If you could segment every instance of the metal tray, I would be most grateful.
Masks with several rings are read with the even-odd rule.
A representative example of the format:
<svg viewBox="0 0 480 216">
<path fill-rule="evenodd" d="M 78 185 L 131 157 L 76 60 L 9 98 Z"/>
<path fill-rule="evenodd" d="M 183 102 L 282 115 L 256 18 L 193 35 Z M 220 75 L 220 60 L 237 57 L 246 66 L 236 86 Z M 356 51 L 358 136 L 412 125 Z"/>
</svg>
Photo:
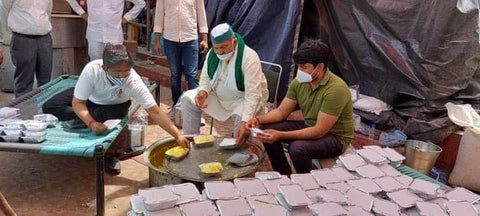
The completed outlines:
<svg viewBox="0 0 480 216">
<path fill-rule="evenodd" d="M 165 157 L 164 166 L 167 171 L 168 172 L 173 175 L 188 180 L 198 182 L 203 182 L 215 180 L 230 180 L 247 175 L 256 170 L 258 163 L 263 160 L 264 154 L 263 146 L 253 143 L 249 143 L 248 147 L 244 148 L 239 148 L 231 150 L 224 150 L 220 148 L 218 144 L 213 145 L 209 147 L 197 148 L 191 148 L 188 155 L 180 161 L 176 161 Z M 227 159 L 236 153 L 248 153 L 250 152 L 256 154 L 260 160 L 257 163 L 242 167 L 232 165 L 227 162 Z M 198 166 L 199 164 L 208 163 L 210 162 L 218 162 L 222 164 L 223 168 L 222 172 L 220 174 L 213 176 L 208 176 L 202 175 Z M 221 142 L 222 139 L 215 139 L 215 142 Z"/>
</svg>

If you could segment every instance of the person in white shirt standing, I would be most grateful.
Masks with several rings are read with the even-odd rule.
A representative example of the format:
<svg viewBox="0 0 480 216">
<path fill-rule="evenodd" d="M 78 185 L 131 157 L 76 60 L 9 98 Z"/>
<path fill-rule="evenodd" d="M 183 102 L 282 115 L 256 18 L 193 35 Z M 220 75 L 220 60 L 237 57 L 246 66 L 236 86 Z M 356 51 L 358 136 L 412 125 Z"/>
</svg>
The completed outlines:
<svg viewBox="0 0 480 216">
<path fill-rule="evenodd" d="M 145 0 L 127 0 L 135 5 L 123 16 L 125 0 L 87 0 L 88 13 L 78 4 L 77 0 L 66 0 L 77 14 L 82 16 L 82 17 L 87 23 L 86 39 L 88 40 L 88 53 L 91 61 L 102 58 L 102 54 L 106 44 L 108 43 L 117 44 L 122 44 L 124 39 L 123 35 L 122 26 L 127 24 L 131 20 L 135 19 L 145 5 Z"/>
<path fill-rule="evenodd" d="M 246 122 L 259 114 L 265 113 L 269 93 L 265 76 L 262 71 L 261 64 L 258 54 L 252 49 L 246 45 L 241 35 L 233 31 L 229 24 L 224 23 L 216 26 L 211 32 L 211 40 L 214 47 L 208 53 L 202 71 L 199 88 L 187 91 L 181 98 L 182 125 L 184 134 L 200 134 L 200 123 L 201 111 L 204 111 L 215 119 L 223 122 L 233 115 L 234 119 L 234 134 L 237 145 L 243 145 L 246 141 L 250 133 L 246 126 Z"/>
<path fill-rule="evenodd" d="M 83 128 L 87 126 L 97 135 L 101 135 L 107 131 L 107 127 L 102 123 L 109 119 L 122 119 L 126 117 L 131 104 L 130 100 L 133 99 L 144 108 L 152 119 L 176 139 L 178 144 L 189 147 L 189 142 L 175 126 L 163 111 L 157 105 L 153 97 L 140 77 L 133 68 L 133 62 L 126 50 L 125 46 L 119 45 L 107 44 L 102 59 L 95 60 L 87 64 L 83 70 L 76 84 L 75 88 L 71 88 L 59 93 L 44 103 L 42 107 L 43 113 L 53 114 L 62 121 L 78 121 L 83 123 Z M 121 170 L 119 160 L 126 159 L 139 154 L 136 152 L 125 152 L 128 148 L 120 143 L 114 142 L 105 154 L 106 158 L 106 164 L 105 171 L 111 174 L 119 174 Z"/>
<path fill-rule="evenodd" d="M 176 104 L 182 94 L 181 80 L 182 74 L 182 64 L 188 85 L 188 89 L 193 89 L 198 87 L 198 81 L 197 77 L 198 65 L 199 46 L 202 53 L 208 52 L 208 29 L 205 8 L 203 0 L 157 0 L 154 27 L 154 32 L 156 33 L 155 48 L 156 53 L 162 53 L 161 48 L 160 41 L 163 35 L 164 43 L 164 50 L 167 57 L 171 73 L 171 84 L 173 104 Z M 199 39 L 198 33 L 199 31 L 201 36 L 200 45 L 198 41 Z"/>
<path fill-rule="evenodd" d="M 37 86 L 40 86 L 50 81 L 52 69 L 52 54 L 53 56 L 52 40 L 50 33 L 52 27 L 50 21 L 50 17 L 52 9 L 52 0 L 2 0 L 3 6 L 7 13 L 7 17 L 8 27 L 13 31 L 11 42 L 11 55 L 13 64 L 16 66 L 14 77 L 14 89 L 15 97 L 18 97 L 32 90 L 35 76 L 37 79 Z"/>
</svg>

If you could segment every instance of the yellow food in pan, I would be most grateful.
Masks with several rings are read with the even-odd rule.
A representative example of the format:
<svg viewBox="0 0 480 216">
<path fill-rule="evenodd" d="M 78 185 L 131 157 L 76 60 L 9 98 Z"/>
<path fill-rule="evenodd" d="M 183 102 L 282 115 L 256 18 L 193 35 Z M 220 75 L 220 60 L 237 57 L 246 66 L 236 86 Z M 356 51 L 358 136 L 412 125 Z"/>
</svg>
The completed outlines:
<svg viewBox="0 0 480 216">
<path fill-rule="evenodd" d="M 201 136 L 196 136 L 194 139 L 194 143 L 198 145 L 207 144 L 209 144 L 214 142 L 214 137 L 210 135 L 199 135 Z"/>
<path fill-rule="evenodd" d="M 211 163 L 209 163 L 201 164 L 200 167 L 202 173 L 207 174 L 213 174 L 220 173 L 223 169 L 223 165 L 222 167 L 221 163 L 215 162 Z"/>
<path fill-rule="evenodd" d="M 175 146 L 175 147 L 168 149 L 165 153 L 167 156 L 178 159 L 186 155 L 188 151 L 189 150 L 182 146 Z"/>
</svg>

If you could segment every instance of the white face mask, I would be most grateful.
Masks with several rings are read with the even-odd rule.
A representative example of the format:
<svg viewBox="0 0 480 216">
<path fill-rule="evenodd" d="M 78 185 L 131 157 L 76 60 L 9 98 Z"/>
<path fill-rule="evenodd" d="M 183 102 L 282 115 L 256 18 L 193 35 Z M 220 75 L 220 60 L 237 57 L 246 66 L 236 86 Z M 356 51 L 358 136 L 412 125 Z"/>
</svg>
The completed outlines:
<svg viewBox="0 0 480 216">
<path fill-rule="evenodd" d="M 233 51 L 228 53 L 223 54 L 219 55 L 221 54 L 216 54 L 219 59 L 223 61 L 230 59 L 233 55 L 234 52 Z"/>
<path fill-rule="evenodd" d="M 299 83 L 310 83 L 313 79 L 311 75 L 312 74 L 309 74 L 305 72 L 300 69 L 298 69 L 297 72 L 296 78 Z"/>
</svg>

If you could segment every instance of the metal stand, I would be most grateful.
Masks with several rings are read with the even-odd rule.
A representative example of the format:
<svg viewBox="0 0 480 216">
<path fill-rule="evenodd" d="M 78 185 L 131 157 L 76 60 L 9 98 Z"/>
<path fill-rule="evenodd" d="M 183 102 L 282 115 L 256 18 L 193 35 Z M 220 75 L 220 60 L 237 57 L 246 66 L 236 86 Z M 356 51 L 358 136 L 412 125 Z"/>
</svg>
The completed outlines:
<svg viewBox="0 0 480 216">
<path fill-rule="evenodd" d="M 105 201 L 104 180 L 104 150 L 102 145 L 96 145 L 95 148 L 94 157 L 96 161 L 96 206 L 97 212 L 96 216 L 105 216 Z"/>
</svg>

